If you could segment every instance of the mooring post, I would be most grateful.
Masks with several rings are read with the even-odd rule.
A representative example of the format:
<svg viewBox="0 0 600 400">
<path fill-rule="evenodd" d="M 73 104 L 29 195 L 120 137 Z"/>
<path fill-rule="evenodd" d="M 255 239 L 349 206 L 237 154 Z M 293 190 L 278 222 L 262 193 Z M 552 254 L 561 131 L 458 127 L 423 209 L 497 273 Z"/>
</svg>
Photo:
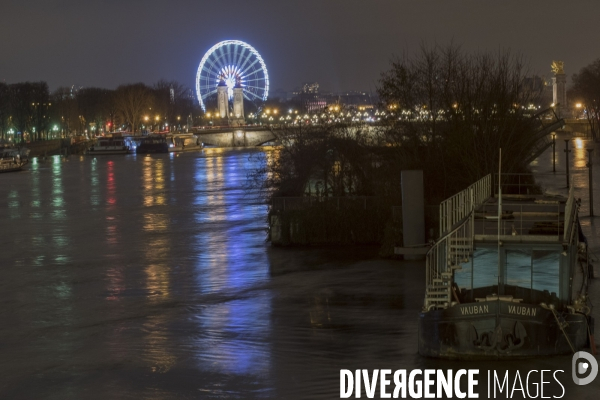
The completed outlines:
<svg viewBox="0 0 600 400">
<path fill-rule="evenodd" d="M 564 139 L 566 147 L 564 151 L 566 154 L 566 178 L 567 188 L 571 187 L 570 186 L 569 179 L 569 153 L 571 152 L 568 148 L 569 139 Z"/>
<path fill-rule="evenodd" d="M 423 174 L 423 170 L 403 170 L 401 174 L 402 200 L 403 228 L 403 246 L 408 247 L 421 245 L 425 243 L 424 195 Z M 424 256 L 416 255 L 405 255 L 405 259 L 422 259 Z"/>
<path fill-rule="evenodd" d="M 592 155 L 593 149 L 586 149 L 588 153 L 588 157 L 589 161 L 586 165 L 589 169 L 589 194 L 590 216 L 594 216 L 593 207 L 593 183 L 592 170 L 593 172 L 592 163 Z"/>
</svg>

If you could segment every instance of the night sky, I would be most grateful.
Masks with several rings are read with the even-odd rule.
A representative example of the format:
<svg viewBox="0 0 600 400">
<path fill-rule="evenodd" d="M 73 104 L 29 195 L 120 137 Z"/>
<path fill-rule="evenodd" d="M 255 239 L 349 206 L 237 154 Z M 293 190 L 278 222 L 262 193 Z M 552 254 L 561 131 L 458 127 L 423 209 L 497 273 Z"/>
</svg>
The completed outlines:
<svg viewBox="0 0 600 400">
<path fill-rule="evenodd" d="M 422 41 L 446 44 L 451 40 L 468 50 L 495 50 L 506 47 L 525 56 L 534 72 L 549 77 L 551 60 L 563 60 L 568 77 L 600 56 L 600 0 L 582 1 L 493 1 L 309 0 L 239 0 L 216 1 L 188 0 L 2 0 L 0 10 L 0 79 L 8 83 L 46 80 L 52 90 L 60 86 L 80 85 L 113 88 L 122 83 L 143 82 L 151 85 L 160 79 L 176 80 L 193 88 L 198 64 L 206 51 L 220 40 L 235 39 L 246 41 L 259 51 L 267 64 L 272 89 L 292 90 L 303 82 L 318 81 L 322 89 L 336 92 L 351 90 L 374 91 L 381 71 L 388 68 L 390 58 L 405 51 L 414 51 Z"/>
</svg>

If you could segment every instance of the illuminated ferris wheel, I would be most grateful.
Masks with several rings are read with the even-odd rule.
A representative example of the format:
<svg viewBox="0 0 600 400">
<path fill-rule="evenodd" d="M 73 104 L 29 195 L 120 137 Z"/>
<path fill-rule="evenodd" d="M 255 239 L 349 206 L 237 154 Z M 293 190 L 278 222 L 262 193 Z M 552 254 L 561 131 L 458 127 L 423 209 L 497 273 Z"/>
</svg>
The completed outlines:
<svg viewBox="0 0 600 400">
<path fill-rule="evenodd" d="M 196 90 L 198 99 L 203 110 L 206 111 L 206 101 L 217 93 L 217 87 L 222 79 L 227 84 L 229 99 L 233 97 L 233 88 L 239 83 L 243 89 L 243 96 L 250 101 L 265 101 L 268 95 L 269 81 L 267 69 L 263 59 L 257 51 L 247 43 L 236 40 L 227 40 L 218 43 L 208 50 L 202 59 L 198 68 L 196 80 Z"/>
</svg>

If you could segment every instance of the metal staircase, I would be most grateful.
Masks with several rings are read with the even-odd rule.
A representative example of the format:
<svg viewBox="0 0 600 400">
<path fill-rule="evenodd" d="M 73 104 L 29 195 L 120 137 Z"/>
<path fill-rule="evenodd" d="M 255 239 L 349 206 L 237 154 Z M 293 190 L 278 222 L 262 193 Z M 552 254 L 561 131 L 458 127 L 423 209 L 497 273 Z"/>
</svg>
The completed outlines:
<svg viewBox="0 0 600 400">
<path fill-rule="evenodd" d="M 426 292 L 424 304 L 424 311 L 436 308 L 446 308 L 453 302 L 453 291 L 454 273 L 462 269 L 461 265 L 469 261 L 473 253 L 474 219 L 474 210 L 486 201 L 491 194 L 491 177 L 488 175 L 468 188 L 440 204 L 440 227 L 441 237 L 428 252 L 426 256 Z"/>
<path fill-rule="evenodd" d="M 473 252 L 473 235 L 471 234 L 472 216 L 446 237 L 436 243 L 427 256 L 427 262 L 428 282 L 426 290 L 425 305 L 426 310 L 433 308 L 445 308 L 453 302 L 452 285 L 454 279 L 454 273 L 462 269 L 461 264 L 468 262 Z M 443 264 L 436 264 L 438 260 L 443 262 Z"/>
</svg>

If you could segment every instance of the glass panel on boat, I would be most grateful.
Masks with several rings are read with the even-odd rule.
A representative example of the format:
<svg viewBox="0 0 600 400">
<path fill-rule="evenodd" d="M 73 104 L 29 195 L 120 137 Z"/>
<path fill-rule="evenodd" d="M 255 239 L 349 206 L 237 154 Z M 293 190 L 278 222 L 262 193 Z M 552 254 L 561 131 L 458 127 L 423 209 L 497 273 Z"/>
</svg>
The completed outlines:
<svg viewBox="0 0 600 400">
<path fill-rule="evenodd" d="M 474 271 L 473 276 L 473 287 L 475 288 L 493 286 L 498 284 L 498 248 L 479 248 L 474 251 L 473 258 L 473 267 Z"/>
<path fill-rule="evenodd" d="M 461 288 L 472 288 L 477 288 L 493 286 L 498 284 L 498 252 L 497 248 L 487 248 L 483 247 L 474 250 L 472 258 L 472 261 L 461 265 L 462 269 L 455 272 L 454 282 Z"/>
<path fill-rule="evenodd" d="M 532 260 L 532 249 L 511 249 L 506 251 L 505 283 L 509 285 L 517 286 L 525 288 L 531 288 Z"/>
<path fill-rule="evenodd" d="M 460 264 L 462 269 L 455 270 L 454 281 L 458 286 L 459 288 L 464 289 L 462 288 L 471 289 L 472 287 L 472 265 L 470 259 L 469 262 Z"/>
<path fill-rule="evenodd" d="M 551 293 L 559 294 L 559 269 L 560 253 L 555 250 L 533 250 L 532 259 L 533 270 L 532 275 L 532 288 L 536 290 L 542 291 L 546 290 Z"/>
</svg>

